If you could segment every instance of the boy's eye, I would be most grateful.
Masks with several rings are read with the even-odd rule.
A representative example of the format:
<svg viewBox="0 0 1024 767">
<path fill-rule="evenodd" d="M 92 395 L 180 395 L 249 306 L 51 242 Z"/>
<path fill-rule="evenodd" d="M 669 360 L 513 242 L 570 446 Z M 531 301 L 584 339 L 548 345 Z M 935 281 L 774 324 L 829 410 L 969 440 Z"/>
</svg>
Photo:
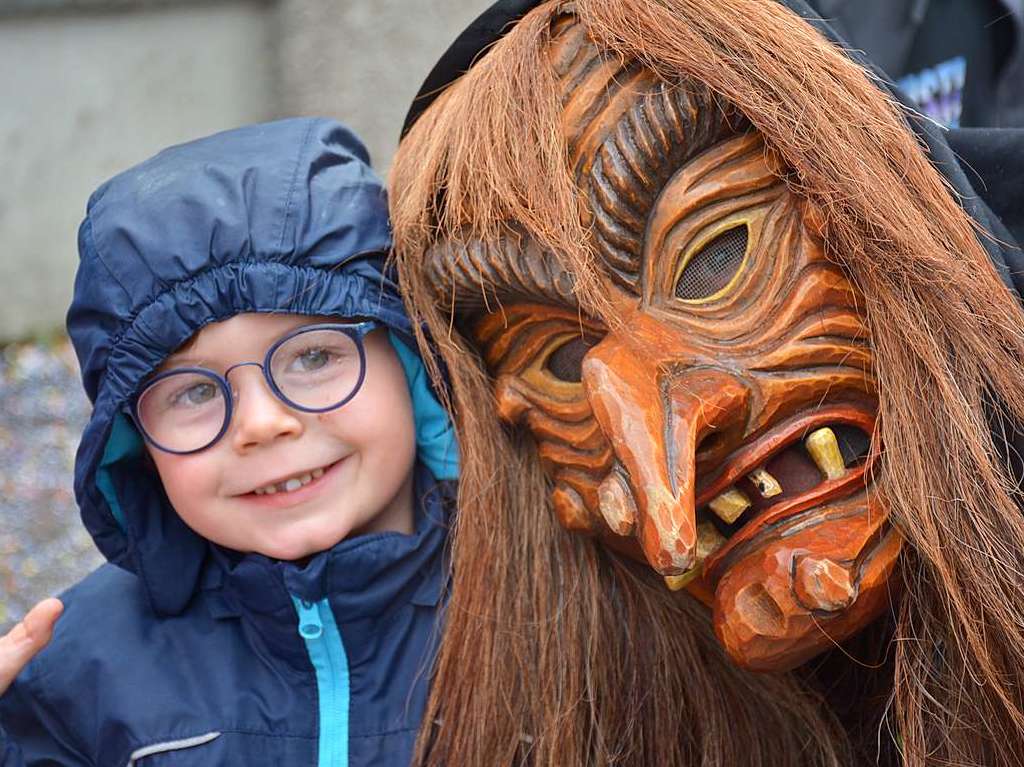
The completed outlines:
<svg viewBox="0 0 1024 767">
<path fill-rule="evenodd" d="M 335 346 L 317 346 L 298 350 L 292 353 L 283 371 L 286 374 L 302 375 L 324 372 L 329 368 L 343 363 L 347 355 L 345 349 Z"/>
<path fill-rule="evenodd" d="M 171 407 L 197 407 L 208 403 L 217 397 L 219 393 L 216 384 L 209 382 L 202 382 L 189 385 L 179 390 L 171 397 Z"/>
<path fill-rule="evenodd" d="M 271 360 L 270 374 L 276 385 L 293 401 L 308 405 L 309 392 L 316 387 L 328 392 L 332 398 L 339 385 L 347 386 L 358 376 L 360 369 L 360 358 L 358 344 L 345 333 L 334 330 L 320 330 L 302 332 L 276 349 Z"/>
<path fill-rule="evenodd" d="M 330 360 L 330 351 L 320 348 L 313 348 L 305 351 L 298 355 L 292 363 L 292 367 L 300 372 L 309 372 L 319 370 L 328 364 Z"/>
</svg>

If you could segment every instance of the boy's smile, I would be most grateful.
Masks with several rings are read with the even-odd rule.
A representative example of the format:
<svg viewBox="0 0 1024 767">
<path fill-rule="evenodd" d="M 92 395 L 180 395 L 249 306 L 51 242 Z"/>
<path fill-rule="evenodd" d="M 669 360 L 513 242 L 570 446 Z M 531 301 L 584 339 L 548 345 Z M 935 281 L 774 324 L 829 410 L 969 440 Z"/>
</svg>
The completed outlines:
<svg viewBox="0 0 1024 767">
<path fill-rule="evenodd" d="M 336 466 L 337 462 L 326 467 L 318 467 L 309 472 L 305 472 L 280 480 L 272 482 L 267 485 L 256 488 L 252 493 L 258 496 L 283 495 L 287 494 L 291 498 L 297 491 L 323 477 L 324 473 Z"/>
<path fill-rule="evenodd" d="M 340 408 L 322 413 L 306 413 L 290 408 L 270 391 L 260 370 L 250 365 L 229 373 L 236 406 L 224 437 L 208 448 L 193 454 L 173 454 L 149 447 L 172 507 L 190 527 L 207 539 L 232 549 L 291 561 L 328 548 L 355 532 L 412 531 L 412 471 L 415 459 L 415 434 L 411 399 L 402 365 L 382 329 L 365 337 L 366 377 L 356 395 Z M 322 320 L 293 314 L 243 314 L 203 328 L 185 349 L 167 359 L 161 371 L 187 366 L 201 366 L 221 373 L 237 363 L 260 359 L 272 343 L 298 328 Z"/>
</svg>

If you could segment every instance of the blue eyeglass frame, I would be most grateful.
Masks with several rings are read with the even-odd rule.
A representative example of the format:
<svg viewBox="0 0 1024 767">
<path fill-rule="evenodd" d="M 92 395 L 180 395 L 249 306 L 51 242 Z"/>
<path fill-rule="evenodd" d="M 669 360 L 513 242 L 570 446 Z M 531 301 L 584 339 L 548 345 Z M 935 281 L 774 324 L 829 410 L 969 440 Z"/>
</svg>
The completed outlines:
<svg viewBox="0 0 1024 767">
<path fill-rule="evenodd" d="M 225 370 L 223 375 L 207 368 L 197 367 L 183 367 L 161 373 L 148 380 L 126 407 L 127 413 L 145 441 L 164 452 L 179 455 L 187 455 L 200 452 L 217 443 L 227 431 L 233 418 L 234 396 L 227 376 L 235 369 L 247 366 L 255 366 L 259 368 L 268 387 L 277 399 L 292 409 L 307 413 L 321 413 L 335 410 L 345 405 L 359 392 L 365 379 L 366 365 L 364 342 L 365 336 L 382 325 L 373 319 L 356 323 L 320 323 L 301 326 L 274 342 L 265 353 L 262 363 L 254 361 L 236 363 Z M 291 401 L 280 389 L 269 372 L 271 359 L 277 350 L 287 342 L 306 333 L 324 330 L 339 331 L 353 339 L 359 354 L 360 373 L 352 392 L 338 403 L 322 408 L 308 408 Z M 163 446 L 150 436 L 143 425 L 138 413 L 138 403 L 149 389 L 160 381 L 184 373 L 193 373 L 205 376 L 216 382 L 220 387 L 225 399 L 225 414 L 222 426 L 216 435 L 203 446 L 189 450 L 176 450 Z"/>
</svg>

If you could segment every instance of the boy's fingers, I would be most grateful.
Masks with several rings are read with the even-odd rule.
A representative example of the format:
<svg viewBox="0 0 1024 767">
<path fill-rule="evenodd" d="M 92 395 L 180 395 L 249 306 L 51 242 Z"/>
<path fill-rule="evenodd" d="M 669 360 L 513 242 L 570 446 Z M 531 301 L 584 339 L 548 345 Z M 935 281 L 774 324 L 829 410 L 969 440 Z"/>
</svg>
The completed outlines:
<svg viewBox="0 0 1024 767">
<path fill-rule="evenodd" d="M 37 651 L 48 643 L 57 619 L 63 611 L 63 605 L 59 599 L 51 597 L 43 600 L 34 606 L 24 618 L 21 623 L 30 642 L 35 646 Z"/>
<path fill-rule="evenodd" d="M 21 670 L 50 640 L 55 622 L 63 610 L 63 605 L 57 598 L 47 598 L 33 607 L 20 623 L 4 636 L 0 638 L 0 695 L 4 692 Z"/>
</svg>

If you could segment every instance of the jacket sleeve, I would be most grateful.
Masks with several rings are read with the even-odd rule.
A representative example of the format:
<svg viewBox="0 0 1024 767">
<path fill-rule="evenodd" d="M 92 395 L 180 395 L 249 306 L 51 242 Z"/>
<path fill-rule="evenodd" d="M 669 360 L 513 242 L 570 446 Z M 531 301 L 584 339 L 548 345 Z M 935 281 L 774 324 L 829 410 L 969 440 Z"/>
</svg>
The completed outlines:
<svg viewBox="0 0 1024 767">
<path fill-rule="evenodd" d="M 16 681 L 0 699 L 0 767 L 93 767 L 93 763 L 74 745 L 58 713 L 48 709 L 41 697 L 34 694 L 24 675 Z"/>
</svg>

